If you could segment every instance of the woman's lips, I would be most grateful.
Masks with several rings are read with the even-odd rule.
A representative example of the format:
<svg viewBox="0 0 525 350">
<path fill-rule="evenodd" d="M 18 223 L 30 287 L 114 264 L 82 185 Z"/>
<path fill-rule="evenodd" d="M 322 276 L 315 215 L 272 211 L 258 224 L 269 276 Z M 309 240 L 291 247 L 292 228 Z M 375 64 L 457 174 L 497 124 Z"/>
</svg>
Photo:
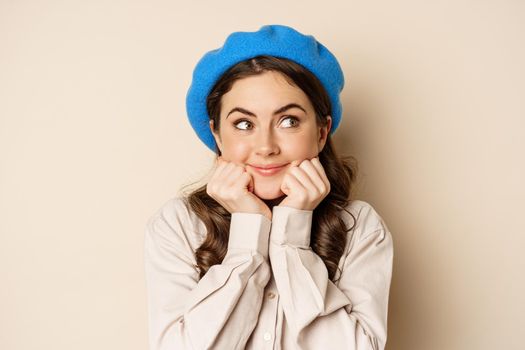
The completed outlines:
<svg viewBox="0 0 525 350">
<path fill-rule="evenodd" d="M 265 176 L 271 176 L 279 172 L 285 168 L 286 164 L 278 166 L 265 166 L 264 168 L 251 165 L 249 166 L 251 167 L 259 174 Z"/>
</svg>

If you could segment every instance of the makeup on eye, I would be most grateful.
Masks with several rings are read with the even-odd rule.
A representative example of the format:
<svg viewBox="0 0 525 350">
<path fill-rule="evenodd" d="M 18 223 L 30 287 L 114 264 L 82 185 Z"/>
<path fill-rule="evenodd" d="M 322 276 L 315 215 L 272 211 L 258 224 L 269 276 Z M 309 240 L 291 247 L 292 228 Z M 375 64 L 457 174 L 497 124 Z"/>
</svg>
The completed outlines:
<svg viewBox="0 0 525 350">
<path fill-rule="evenodd" d="M 241 119 L 233 122 L 234 127 L 240 130 L 249 130 L 244 128 L 239 128 L 238 125 L 242 123 L 247 123 L 252 124 L 251 121 L 250 121 L 246 119 Z"/>
<path fill-rule="evenodd" d="M 300 120 L 301 119 L 296 116 L 292 115 L 286 115 L 279 121 L 279 125 L 283 124 L 284 121 L 289 120 L 289 126 L 285 126 L 285 128 L 293 128 L 298 127 Z M 234 127 L 240 130 L 249 130 L 251 129 L 243 128 L 238 128 L 239 124 L 244 123 L 246 123 L 252 126 L 253 129 L 253 122 L 246 118 L 241 118 L 237 120 L 236 120 L 232 123 Z"/>
<path fill-rule="evenodd" d="M 294 122 L 295 124 L 292 126 L 289 127 L 297 127 L 299 123 L 299 118 L 298 118 L 294 116 L 287 116 L 281 121 L 289 120 Z"/>
</svg>

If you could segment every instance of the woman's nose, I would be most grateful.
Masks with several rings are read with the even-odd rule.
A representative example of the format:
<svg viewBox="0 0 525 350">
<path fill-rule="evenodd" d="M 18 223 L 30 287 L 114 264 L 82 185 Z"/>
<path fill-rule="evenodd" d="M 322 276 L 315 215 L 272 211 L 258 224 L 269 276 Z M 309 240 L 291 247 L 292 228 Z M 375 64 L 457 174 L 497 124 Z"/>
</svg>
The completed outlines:
<svg viewBox="0 0 525 350">
<path fill-rule="evenodd" d="M 272 131 L 261 131 L 257 136 L 255 149 L 257 154 L 265 156 L 273 154 L 279 154 L 279 148 L 278 141 Z"/>
</svg>

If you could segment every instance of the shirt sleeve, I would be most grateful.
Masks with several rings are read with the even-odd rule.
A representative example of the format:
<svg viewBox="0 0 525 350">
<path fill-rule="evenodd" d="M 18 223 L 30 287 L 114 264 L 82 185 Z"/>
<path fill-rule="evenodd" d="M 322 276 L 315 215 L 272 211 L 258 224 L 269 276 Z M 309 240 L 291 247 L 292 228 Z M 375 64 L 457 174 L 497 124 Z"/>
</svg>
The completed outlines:
<svg viewBox="0 0 525 350">
<path fill-rule="evenodd" d="M 391 278 L 393 257 L 393 244 L 391 234 L 385 226 L 355 237 L 349 252 L 345 257 L 341 275 L 337 285 L 328 278 L 328 272 L 322 260 L 310 247 L 311 224 L 313 212 L 287 207 L 275 206 L 273 210 L 273 222 L 270 235 L 269 257 L 276 285 L 282 301 L 282 305 L 287 324 L 293 334 L 297 347 L 301 349 L 320 349 L 329 344 L 331 349 L 377 350 L 384 349 L 386 343 L 388 298 Z"/>
<path fill-rule="evenodd" d="M 151 350 L 198 349 L 244 349 L 246 343 L 257 322 L 265 287 L 270 278 L 271 272 L 267 259 L 268 253 L 268 239 L 271 223 L 264 215 L 246 213 L 233 213 L 231 219 L 228 248 L 227 253 L 221 264 L 212 266 L 200 280 L 195 264 L 195 257 L 186 236 L 196 233 L 181 217 L 168 218 L 161 212 L 148 219 L 145 232 L 145 267 L 148 302 L 149 337 Z"/>
</svg>

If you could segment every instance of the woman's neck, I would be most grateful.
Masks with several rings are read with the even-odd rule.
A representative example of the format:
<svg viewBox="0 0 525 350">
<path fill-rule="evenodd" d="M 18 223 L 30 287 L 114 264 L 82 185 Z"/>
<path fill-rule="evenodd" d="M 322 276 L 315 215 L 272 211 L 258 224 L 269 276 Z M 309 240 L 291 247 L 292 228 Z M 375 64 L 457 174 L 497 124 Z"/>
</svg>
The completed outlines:
<svg viewBox="0 0 525 350">
<path fill-rule="evenodd" d="M 266 205 L 270 208 L 270 210 L 275 206 L 279 205 L 279 203 L 287 196 L 285 195 L 282 196 L 274 199 L 268 200 L 263 200 Z"/>
</svg>

